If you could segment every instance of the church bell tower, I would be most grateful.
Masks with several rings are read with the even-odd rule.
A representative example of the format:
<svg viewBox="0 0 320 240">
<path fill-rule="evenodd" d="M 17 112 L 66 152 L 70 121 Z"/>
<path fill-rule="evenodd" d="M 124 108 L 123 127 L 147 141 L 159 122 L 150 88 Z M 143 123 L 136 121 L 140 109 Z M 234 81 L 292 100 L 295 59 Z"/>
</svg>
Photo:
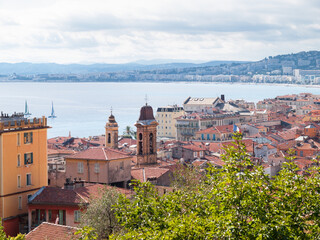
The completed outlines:
<svg viewBox="0 0 320 240">
<path fill-rule="evenodd" d="M 157 145 L 156 147 L 157 128 L 158 124 L 154 117 L 152 107 L 147 104 L 141 108 L 139 120 L 137 121 L 135 125 L 137 128 L 137 163 L 144 165 L 149 164 L 153 164 L 157 163 Z"/>
<path fill-rule="evenodd" d="M 115 118 L 112 114 L 112 110 L 110 115 L 105 127 L 105 138 L 106 138 L 105 142 L 105 146 L 106 148 L 110 148 L 117 149 L 118 147 L 118 125 L 116 121 L 115 122 Z"/>
</svg>

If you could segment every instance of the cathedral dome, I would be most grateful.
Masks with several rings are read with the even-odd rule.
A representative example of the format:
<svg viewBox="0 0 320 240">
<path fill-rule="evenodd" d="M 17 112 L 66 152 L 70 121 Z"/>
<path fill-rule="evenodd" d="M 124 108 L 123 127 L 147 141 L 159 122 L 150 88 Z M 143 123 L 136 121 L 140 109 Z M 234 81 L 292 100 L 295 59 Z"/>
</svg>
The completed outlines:
<svg viewBox="0 0 320 240">
<path fill-rule="evenodd" d="M 153 113 L 153 110 L 151 106 L 147 105 L 146 105 L 141 108 L 140 113 L 139 121 L 151 120 L 155 120 Z"/>
</svg>

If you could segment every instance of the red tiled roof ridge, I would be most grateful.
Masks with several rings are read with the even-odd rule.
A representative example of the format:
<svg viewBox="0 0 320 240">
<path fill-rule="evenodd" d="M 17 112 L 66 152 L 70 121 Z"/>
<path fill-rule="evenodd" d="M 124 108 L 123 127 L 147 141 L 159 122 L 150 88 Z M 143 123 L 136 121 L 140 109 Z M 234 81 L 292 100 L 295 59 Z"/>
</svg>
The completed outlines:
<svg viewBox="0 0 320 240">
<path fill-rule="evenodd" d="M 83 200 L 84 202 L 88 203 L 88 202 L 79 192 L 75 191 L 77 189 L 72 190 L 75 192 L 77 196 Z"/>
<path fill-rule="evenodd" d="M 84 151 L 77 153 L 74 154 L 65 158 L 70 159 L 84 159 L 103 160 L 110 160 L 126 158 L 130 157 L 130 155 L 119 150 L 109 148 L 97 147 L 90 147 Z"/>
<path fill-rule="evenodd" d="M 107 156 L 104 148 L 101 149 L 104 155 L 106 160 L 108 160 L 108 157 Z"/>
<path fill-rule="evenodd" d="M 55 226 L 59 227 L 70 228 L 75 230 L 79 230 L 80 228 L 75 227 L 67 225 L 63 225 L 47 222 L 42 222 L 42 224 L 46 224 Z M 34 229 L 30 232 L 32 232 L 33 231 L 40 226 L 41 225 L 38 226 Z"/>
<path fill-rule="evenodd" d="M 46 240 L 48 236 L 40 236 L 39 233 L 44 231 L 46 230 L 42 228 L 48 228 L 56 227 L 54 228 L 64 229 L 68 231 L 72 230 L 71 231 L 72 235 L 76 240 L 78 237 L 74 236 L 74 232 L 80 229 L 80 228 L 64 225 L 57 224 L 53 223 L 46 222 L 42 222 L 42 223 L 31 231 L 26 235 L 26 239 L 30 239 L 36 237 L 39 239 L 45 237 Z M 65 234 L 70 234 L 70 232 L 66 232 L 63 234 L 65 238 L 66 237 Z M 51 237 L 47 239 L 56 239 L 55 237 L 51 238 Z M 58 239 L 61 239 L 62 235 L 61 237 L 60 235 Z M 61 232 L 58 233 L 61 234 Z M 39 232 L 38 234 L 36 233 Z"/>
</svg>

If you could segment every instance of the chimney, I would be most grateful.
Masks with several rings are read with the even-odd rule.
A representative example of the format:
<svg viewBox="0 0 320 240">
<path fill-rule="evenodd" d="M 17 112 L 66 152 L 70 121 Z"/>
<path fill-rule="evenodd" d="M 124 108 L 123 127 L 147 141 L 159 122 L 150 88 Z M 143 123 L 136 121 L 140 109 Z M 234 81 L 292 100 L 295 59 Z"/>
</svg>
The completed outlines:
<svg viewBox="0 0 320 240">
<path fill-rule="evenodd" d="M 223 94 L 221 94 L 221 100 L 224 101 L 225 101 L 225 95 Z"/>
</svg>

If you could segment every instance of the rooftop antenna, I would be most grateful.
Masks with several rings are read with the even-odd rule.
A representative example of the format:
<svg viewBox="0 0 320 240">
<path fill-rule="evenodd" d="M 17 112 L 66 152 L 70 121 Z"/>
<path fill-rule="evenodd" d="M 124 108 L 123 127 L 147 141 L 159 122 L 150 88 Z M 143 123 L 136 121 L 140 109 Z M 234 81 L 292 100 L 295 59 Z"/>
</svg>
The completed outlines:
<svg viewBox="0 0 320 240">
<path fill-rule="evenodd" d="M 146 107 L 148 105 L 147 103 L 148 101 L 148 97 L 146 93 L 145 97 Z"/>
<path fill-rule="evenodd" d="M 113 109 L 111 105 L 110 112 L 111 110 L 111 114 L 112 116 Z"/>
</svg>

